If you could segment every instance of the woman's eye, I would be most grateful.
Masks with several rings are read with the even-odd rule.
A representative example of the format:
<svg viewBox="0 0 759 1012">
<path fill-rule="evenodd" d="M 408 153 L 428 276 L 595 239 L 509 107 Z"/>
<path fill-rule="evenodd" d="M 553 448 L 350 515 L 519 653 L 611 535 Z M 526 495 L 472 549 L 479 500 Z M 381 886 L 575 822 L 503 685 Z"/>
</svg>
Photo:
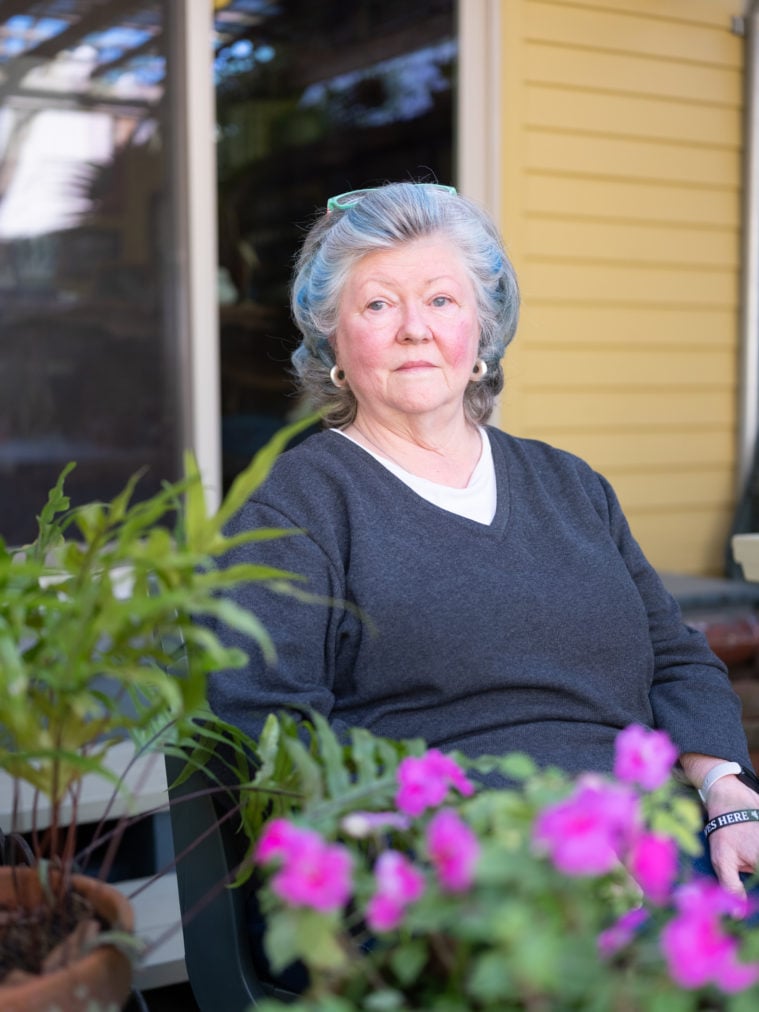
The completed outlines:
<svg viewBox="0 0 759 1012">
<path fill-rule="evenodd" d="M 439 308 L 449 304 L 452 300 L 448 296 L 440 295 L 432 298 L 432 306 Z"/>
<path fill-rule="evenodd" d="M 372 301 L 368 303 L 367 308 L 372 311 L 376 312 L 382 309 L 386 304 L 383 300 L 378 299 Z"/>
</svg>

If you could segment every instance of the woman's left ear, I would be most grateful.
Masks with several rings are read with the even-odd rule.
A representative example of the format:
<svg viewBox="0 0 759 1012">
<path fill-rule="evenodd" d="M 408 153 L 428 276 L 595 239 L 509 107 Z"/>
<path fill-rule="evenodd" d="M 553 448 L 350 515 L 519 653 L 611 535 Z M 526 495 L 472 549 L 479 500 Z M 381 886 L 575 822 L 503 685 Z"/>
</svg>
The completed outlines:
<svg viewBox="0 0 759 1012">
<path fill-rule="evenodd" d="M 329 375 L 333 385 L 338 388 L 342 388 L 346 386 L 346 374 L 336 363 L 331 369 Z"/>
</svg>

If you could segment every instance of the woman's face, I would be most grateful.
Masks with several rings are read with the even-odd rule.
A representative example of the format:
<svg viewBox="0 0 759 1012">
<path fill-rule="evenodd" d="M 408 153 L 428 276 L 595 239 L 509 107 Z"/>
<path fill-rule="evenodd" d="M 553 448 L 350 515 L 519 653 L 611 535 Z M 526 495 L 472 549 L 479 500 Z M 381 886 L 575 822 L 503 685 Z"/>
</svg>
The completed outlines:
<svg viewBox="0 0 759 1012">
<path fill-rule="evenodd" d="M 432 237 L 411 241 L 393 250 L 372 253 L 360 260 L 350 273 L 341 297 L 335 341 L 335 358 L 358 402 L 358 417 L 370 415 L 387 422 L 402 416 L 435 415 L 440 412 L 463 411 L 463 396 L 477 358 L 479 327 L 475 292 L 456 247 L 443 237 Z"/>
</svg>

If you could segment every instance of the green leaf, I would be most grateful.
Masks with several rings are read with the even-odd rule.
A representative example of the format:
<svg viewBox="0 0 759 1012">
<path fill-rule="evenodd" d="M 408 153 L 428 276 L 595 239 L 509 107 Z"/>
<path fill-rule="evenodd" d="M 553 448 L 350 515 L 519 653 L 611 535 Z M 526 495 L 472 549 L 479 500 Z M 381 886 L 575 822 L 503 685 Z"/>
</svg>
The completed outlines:
<svg viewBox="0 0 759 1012">
<path fill-rule="evenodd" d="M 503 757 L 500 764 L 500 768 L 504 775 L 514 780 L 521 781 L 525 780 L 535 774 L 537 768 L 533 759 L 527 755 L 522 753 L 512 753 Z"/>
<path fill-rule="evenodd" d="M 392 1012 L 405 1009 L 407 1005 L 402 993 L 394 989 L 387 988 L 383 988 L 371 992 L 364 1001 L 362 1007 L 369 1012 Z"/>
<path fill-rule="evenodd" d="M 503 953 L 494 949 L 475 959 L 468 980 L 468 990 L 473 996 L 486 1002 L 497 999 L 501 996 L 511 993 L 514 989 L 514 983 L 509 968 L 509 964 Z"/>
<path fill-rule="evenodd" d="M 320 763 L 312 756 L 299 739 L 286 737 L 284 741 L 284 748 L 293 765 L 297 771 L 299 779 L 299 786 L 307 802 L 306 807 L 317 804 L 322 801 L 325 795 L 325 788 Z"/>
<path fill-rule="evenodd" d="M 343 749 L 327 721 L 321 714 L 315 713 L 313 719 L 319 749 L 324 767 L 328 794 L 332 797 L 338 797 L 351 787 L 351 776 L 344 760 Z"/>
<path fill-rule="evenodd" d="M 704 1007 L 716 1010 L 721 1006 L 702 1006 L 700 998 L 696 995 L 673 988 L 668 988 L 665 994 L 650 993 L 647 997 L 647 1008 L 652 1012 L 692 1012 L 696 1009 Z M 753 1012 L 756 1010 L 756 996 L 754 996 L 753 1007 Z"/>
<path fill-rule="evenodd" d="M 305 908 L 276 910 L 268 916 L 265 943 L 267 955 L 274 971 L 280 972 L 297 959 L 307 958 L 309 966 L 322 970 L 336 969 L 345 963 L 347 956 L 335 937 L 337 917 Z"/>
<path fill-rule="evenodd" d="M 63 513 L 69 509 L 70 501 L 63 491 L 65 479 L 76 466 L 74 462 L 69 462 L 62 470 L 53 488 L 49 491 L 47 502 L 37 517 L 38 527 L 38 534 L 33 547 L 33 557 L 40 561 L 44 558 L 47 550 L 55 545 L 60 539 L 62 535 L 60 525 L 55 519 L 58 514 Z"/>
<path fill-rule="evenodd" d="M 205 494 L 198 466 L 194 455 L 188 451 L 184 456 L 184 467 L 189 483 L 184 495 L 184 530 L 188 546 L 196 550 L 207 551 L 209 538 L 208 528 L 209 522 Z"/>
<path fill-rule="evenodd" d="M 376 747 L 374 737 L 368 730 L 356 727 L 351 730 L 350 735 L 352 756 L 355 765 L 357 782 L 364 783 L 373 780 L 377 777 Z"/>
<path fill-rule="evenodd" d="M 268 475 L 276 459 L 294 436 L 317 422 L 320 418 L 320 414 L 311 414 L 277 432 L 262 449 L 258 451 L 248 466 L 234 480 L 215 518 L 217 530 L 221 530 L 228 522 L 245 504 Z"/>
<path fill-rule="evenodd" d="M 268 959 L 274 972 L 279 973 L 298 959 L 300 955 L 297 933 L 300 911 L 285 909 L 268 914 L 266 931 L 264 943 Z"/>
<path fill-rule="evenodd" d="M 228 598 L 221 598 L 205 603 L 202 609 L 202 614 L 213 615 L 228 627 L 247 634 L 257 643 L 267 663 L 272 665 L 276 660 L 276 651 L 272 640 L 265 628 L 258 618 L 249 611 Z"/>
<path fill-rule="evenodd" d="M 337 922 L 335 917 L 309 910 L 300 909 L 296 931 L 298 950 L 303 955 L 308 955 L 309 964 L 317 969 L 334 970 L 344 965 L 347 959 L 346 953 L 339 943 L 335 935 Z"/>
<path fill-rule="evenodd" d="M 422 939 L 415 939 L 395 946 L 390 955 L 390 966 L 401 984 L 405 986 L 413 984 L 425 966 L 429 957 L 428 946 Z"/>
</svg>

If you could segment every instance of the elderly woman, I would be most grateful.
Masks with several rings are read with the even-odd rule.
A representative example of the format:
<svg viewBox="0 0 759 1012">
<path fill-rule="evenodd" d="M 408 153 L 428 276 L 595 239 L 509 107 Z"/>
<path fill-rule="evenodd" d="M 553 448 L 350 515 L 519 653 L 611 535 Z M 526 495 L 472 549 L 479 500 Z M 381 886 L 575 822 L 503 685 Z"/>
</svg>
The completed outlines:
<svg viewBox="0 0 759 1012">
<path fill-rule="evenodd" d="M 299 603 L 253 585 L 240 599 L 272 634 L 278 661 L 268 666 L 249 642 L 239 644 L 253 655 L 247 670 L 218 673 L 211 683 L 211 704 L 219 714 L 256 735 L 268 713 L 286 708 L 319 711 L 339 730 L 358 725 L 392 738 L 423 736 L 430 745 L 475 755 L 526 751 L 541 765 L 554 764 L 570 772 L 612 770 L 614 737 L 631 722 L 666 730 L 679 748 L 684 775 L 704 793 L 708 816 L 759 806 L 759 798 L 747 784 L 749 760 L 738 704 L 720 661 L 711 653 L 702 635 L 684 625 L 677 606 L 636 544 L 613 491 L 605 479 L 572 454 L 485 426 L 504 380 L 500 360 L 517 326 L 519 288 L 494 223 L 476 205 L 438 184 L 397 183 L 333 197 L 305 240 L 292 285 L 292 311 L 304 338 L 293 359 L 305 393 L 323 407 L 327 428 L 282 455 L 269 478 L 238 519 L 241 526 L 301 527 L 303 534 L 246 548 L 256 559 L 301 574 L 312 594 L 353 607 Z M 723 884 L 740 894 L 740 873 L 753 869 L 759 856 L 759 826 L 735 824 L 710 837 L 712 861 Z"/>
</svg>

